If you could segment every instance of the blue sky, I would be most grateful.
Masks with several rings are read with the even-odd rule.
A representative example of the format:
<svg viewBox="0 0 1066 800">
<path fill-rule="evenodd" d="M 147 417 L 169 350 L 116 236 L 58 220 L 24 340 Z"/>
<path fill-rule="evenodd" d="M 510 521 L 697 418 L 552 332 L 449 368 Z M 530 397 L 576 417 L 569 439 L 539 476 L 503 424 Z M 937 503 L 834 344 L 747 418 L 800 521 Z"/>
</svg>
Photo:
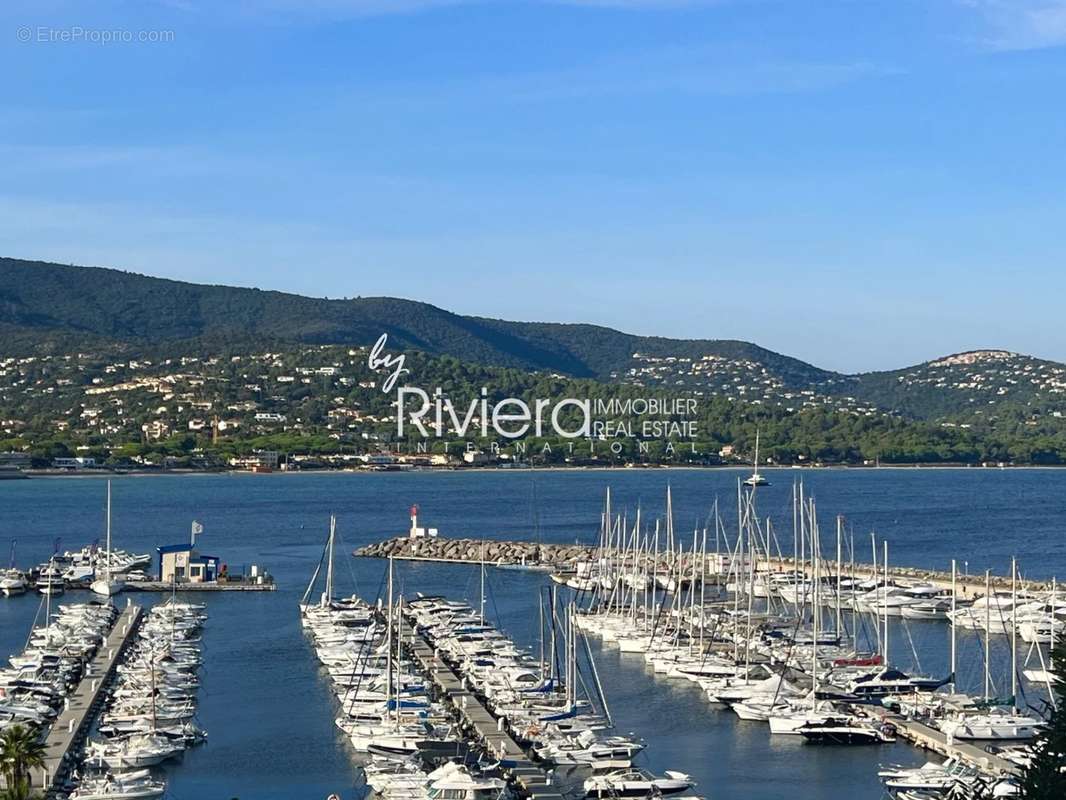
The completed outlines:
<svg viewBox="0 0 1066 800">
<path fill-rule="evenodd" d="M 639 333 L 686 337 L 747 339 L 830 368 L 854 371 L 902 366 L 958 350 L 997 346 L 1066 361 L 1063 248 L 1066 121 L 1066 0 L 557 0 L 276 0 L 67 3 L 9 1 L 0 12 L 0 255 L 115 267 L 178 279 L 280 289 L 318 296 L 391 295 L 424 300 L 459 312 L 516 319 L 596 322 Z M 164 42 L 60 41 L 104 31 L 166 31 Z"/>
</svg>

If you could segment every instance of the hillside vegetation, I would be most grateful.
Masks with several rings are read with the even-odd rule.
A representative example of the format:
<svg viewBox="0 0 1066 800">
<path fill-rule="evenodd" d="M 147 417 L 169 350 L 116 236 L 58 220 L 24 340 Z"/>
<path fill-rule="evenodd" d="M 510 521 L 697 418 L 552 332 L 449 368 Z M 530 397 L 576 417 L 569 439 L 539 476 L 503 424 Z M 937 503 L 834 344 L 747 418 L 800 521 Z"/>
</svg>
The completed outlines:
<svg viewBox="0 0 1066 800">
<path fill-rule="evenodd" d="M 279 292 L 178 282 L 109 269 L 71 266 L 0 258 L 0 358 L 85 351 L 176 354 L 218 352 L 225 348 L 263 349 L 308 345 L 369 346 L 383 333 L 389 334 L 389 348 L 454 358 L 465 363 L 562 375 L 779 407 L 787 413 L 822 407 L 869 417 L 884 414 L 954 425 L 995 425 L 1005 420 L 1039 424 L 1066 412 L 1066 365 L 994 349 L 958 354 L 899 370 L 848 375 L 825 370 L 747 342 L 731 340 L 685 340 L 637 336 L 597 325 L 510 321 L 458 315 L 426 303 L 388 297 L 337 299 L 310 298 Z"/>
</svg>

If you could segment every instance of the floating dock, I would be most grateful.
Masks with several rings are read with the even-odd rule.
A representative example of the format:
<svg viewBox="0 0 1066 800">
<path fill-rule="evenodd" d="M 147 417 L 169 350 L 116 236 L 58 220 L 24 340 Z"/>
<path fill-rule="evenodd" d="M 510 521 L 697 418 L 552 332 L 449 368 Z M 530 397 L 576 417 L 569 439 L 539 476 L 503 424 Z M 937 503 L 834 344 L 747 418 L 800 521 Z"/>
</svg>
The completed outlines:
<svg viewBox="0 0 1066 800">
<path fill-rule="evenodd" d="M 477 696 L 465 687 L 460 677 L 436 652 L 432 646 L 421 634 L 412 633 L 405 644 L 448 704 L 452 706 L 464 724 L 492 755 L 505 765 L 505 771 L 525 795 L 533 800 L 562 800 L 562 795 L 551 783 L 547 773 L 530 759 L 525 751 L 506 730 L 502 721 L 493 716 Z"/>
<path fill-rule="evenodd" d="M 103 693 L 113 676 L 115 667 L 122 654 L 135 637 L 141 621 L 142 611 L 140 606 L 129 604 L 122 612 L 105 641 L 101 644 L 95 656 L 86 666 L 81 682 L 65 700 L 63 711 L 53 723 L 45 740 L 45 757 L 41 785 L 49 792 L 53 792 L 73 764 L 69 757 L 73 749 L 84 739 L 99 708 Z"/>
</svg>

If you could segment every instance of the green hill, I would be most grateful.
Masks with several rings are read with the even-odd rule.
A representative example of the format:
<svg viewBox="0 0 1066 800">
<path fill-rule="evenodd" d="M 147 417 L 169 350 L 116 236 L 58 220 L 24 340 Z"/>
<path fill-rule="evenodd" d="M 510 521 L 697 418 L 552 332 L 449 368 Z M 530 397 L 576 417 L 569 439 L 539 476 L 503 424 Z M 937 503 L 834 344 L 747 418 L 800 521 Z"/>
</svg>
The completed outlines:
<svg viewBox="0 0 1066 800">
<path fill-rule="evenodd" d="M 574 377 L 658 387 L 744 402 L 770 403 L 788 409 L 829 407 L 861 414 L 886 411 L 918 419 L 946 419 L 1011 415 L 1020 420 L 1032 415 L 1066 413 L 1066 365 L 994 349 L 960 354 L 899 370 L 850 375 L 825 370 L 747 342 L 731 340 L 685 340 L 638 336 L 595 325 L 511 321 L 458 315 L 424 302 L 385 297 L 342 299 L 311 298 L 281 292 L 180 282 L 115 270 L 0 258 L 0 357 L 49 351 L 67 354 L 95 346 L 174 352 L 238 346 L 265 347 L 271 344 L 368 345 L 387 332 L 390 350 L 414 350 L 480 365 L 562 373 Z"/>
<path fill-rule="evenodd" d="M 803 384 L 824 379 L 830 373 L 745 342 L 676 340 L 636 336 L 594 325 L 514 322 L 457 315 L 425 303 L 393 298 L 318 299 L 273 291 L 187 283 L 144 276 L 112 269 L 79 267 L 4 258 L 0 260 L 0 319 L 10 346 L 33 347 L 45 339 L 69 340 L 72 335 L 135 344 L 208 338 L 235 341 L 273 340 L 314 344 L 371 344 L 384 332 L 389 334 L 390 346 L 453 356 L 465 361 L 530 369 L 547 369 L 582 377 L 605 378 L 628 367 L 634 351 L 666 356 L 708 354 L 756 360 Z"/>
</svg>

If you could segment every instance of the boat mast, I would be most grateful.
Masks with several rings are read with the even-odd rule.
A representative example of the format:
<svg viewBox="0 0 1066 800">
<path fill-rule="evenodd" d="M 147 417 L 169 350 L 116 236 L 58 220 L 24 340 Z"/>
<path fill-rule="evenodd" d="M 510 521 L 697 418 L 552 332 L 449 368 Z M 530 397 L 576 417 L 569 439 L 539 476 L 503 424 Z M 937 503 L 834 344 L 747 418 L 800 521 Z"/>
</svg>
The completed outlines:
<svg viewBox="0 0 1066 800">
<path fill-rule="evenodd" d="M 1011 675 L 1012 707 L 1016 712 L 1018 708 L 1017 695 L 1018 690 L 1017 671 L 1017 580 L 1016 557 L 1012 557 L 1011 563 L 1012 571 L 1012 598 L 1011 621 Z M 1054 623 L 1054 613 L 1052 608 L 1052 626 Z"/>
<path fill-rule="evenodd" d="M 549 662 L 549 666 L 553 687 L 558 677 L 557 672 L 557 657 L 556 624 L 557 586 L 553 583 L 550 588 L 549 625 L 551 632 Z"/>
<path fill-rule="evenodd" d="M 985 602 L 986 606 L 985 623 L 986 636 L 985 639 L 985 651 L 984 700 L 987 702 L 990 696 L 990 656 L 991 634 L 991 604 L 990 589 L 991 585 L 990 576 L 990 570 L 986 569 L 985 592 Z"/>
<path fill-rule="evenodd" d="M 402 654 L 401 650 L 403 639 L 403 597 L 402 593 L 398 600 L 398 608 L 396 621 L 397 627 L 397 650 L 395 662 L 396 666 L 396 679 L 394 685 L 395 730 L 398 731 L 400 726 L 400 680 L 402 660 Z"/>
<path fill-rule="evenodd" d="M 695 589 L 697 576 L 696 575 L 696 558 L 699 532 L 699 528 L 694 528 L 693 537 L 690 568 L 689 603 L 689 651 L 691 652 L 691 647 L 695 632 L 694 628 L 695 624 Z"/>
<path fill-rule="evenodd" d="M 1056 577 L 1053 576 L 1052 581 L 1051 596 L 1052 614 L 1054 617 L 1054 610 L 1056 606 L 1057 594 L 1057 588 Z M 1055 650 L 1055 639 L 1056 627 L 1053 619 L 1050 628 L 1050 636 L 1049 653 Z"/>
<path fill-rule="evenodd" d="M 107 480 L 107 487 L 106 516 L 106 525 L 105 580 L 109 585 L 111 581 L 111 481 Z"/>
<path fill-rule="evenodd" d="M 672 492 L 669 482 L 667 486 L 666 507 L 666 513 L 667 539 L 666 546 L 671 559 L 673 558 L 675 547 L 675 539 L 673 521 L 672 498 Z M 672 560 L 670 562 L 672 567 Z"/>
<path fill-rule="evenodd" d="M 393 582 L 394 560 L 390 554 L 388 561 L 387 601 L 386 610 L 386 645 L 387 649 L 386 660 L 386 715 L 388 712 L 388 707 L 392 697 L 393 681 L 392 667 L 393 663 Z"/>
<path fill-rule="evenodd" d="M 1055 635 L 1056 631 L 1056 627 L 1054 615 L 1054 609 L 1056 608 L 1057 594 L 1057 585 L 1056 578 L 1053 576 L 1051 583 L 1051 596 L 1052 618 L 1050 626 L 1049 645 L 1049 656 L 1055 649 L 1056 639 Z M 1048 684 L 1048 691 L 1052 704 L 1053 708 L 1057 708 L 1057 702 L 1055 693 L 1053 690 L 1053 685 L 1049 679 Z M 1044 668 L 1045 673 L 1050 671 L 1048 667 Z M 1037 643 L 1038 653 L 1041 652 Z"/>
<path fill-rule="evenodd" d="M 659 572 L 659 552 L 660 530 L 660 522 L 657 518 L 655 525 L 654 534 L 654 553 L 652 561 L 650 580 L 651 589 L 648 588 L 649 578 L 646 569 L 644 578 L 645 592 L 645 615 L 644 619 L 645 625 L 650 625 L 652 620 L 655 601 L 656 590 Z M 667 582 L 667 591 L 669 588 L 669 572 Z"/>
<path fill-rule="evenodd" d="M 876 540 L 876 533 L 871 530 L 871 546 L 873 563 L 872 568 L 872 581 L 874 585 L 873 589 L 875 600 L 872 616 L 877 637 L 878 650 L 882 657 L 883 663 L 885 659 L 884 645 L 881 627 L 877 612 L 876 603 L 876 599 L 878 596 L 878 584 L 880 576 L 878 552 Z"/>
<path fill-rule="evenodd" d="M 739 617 L 740 605 L 739 607 L 741 580 L 740 565 L 743 558 L 743 538 L 742 533 L 738 537 L 736 547 L 730 555 L 730 574 L 733 574 L 734 587 L 733 616 L 733 663 L 739 663 L 739 632 L 740 626 Z M 727 574 L 726 583 L 728 589 L 729 578 Z"/>
<path fill-rule="evenodd" d="M 539 669 L 541 681 L 543 682 L 545 669 L 545 643 L 544 638 L 545 634 L 544 603 L 543 591 L 538 591 L 539 637 L 540 641 L 539 652 Z"/>
<path fill-rule="evenodd" d="M 46 597 L 46 622 L 45 626 L 46 632 L 50 627 L 51 612 L 50 614 L 52 590 L 54 585 L 53 582 L 55 577 L 54 572 L 54 563 L 55 553 L 53 553 L 49 561 L 49 574 Z"/>
<path fill-rule="evenodd" d="M 609 485 L 606 490 L 606 497 L 604 517 L 605 521 L 606 553 L 606 562 L 605 566 L 607 575 L 612 575 L 616 560 L 614 556 L 613 545 L 614 547 L 614 528 L 611 509 L 611 491 Z"/>
<path fill-rule="evenodd" d="M 485 626 L 485 607 L 486 603 L 485 586 L 485 543 L 483 538 L 481 543 L 480 564 L 480 622 L 481 626 Z"/>
<path fill-rule="evenodd" d="M 322 603 L 323 607 L 328 606 L 332 601 L 334 557 L 335 531 L 336 520 L 335 515 L 331 514 L 330 519 L 330 530 L 328 542 L 328 557 L 325 590 Z"/>
<path fill-rule="evenodd" d="M 796 595 L 797 615 L 802 619 L 805 614 L 805 607 L 807 596 L 807 592 L 806 545 L 807 534 L 805 518 L 806 504 L 803 481 L 799 485 L 798 495 L 799 511 L 799 577 L 803 590 Z M 800 604 L 802 598 L 803 608 Z"/>
<path fill-rule="evenodd" d="M 852 528 L 849 538 L 849 569 L 851 600 L 851 616 L 853 636 L 853 651 L 858 656 L 858 633 L 859 629 L 858 620 L 858 606 L 856 596 L 857 579 L 855 561 L 855 542 L 854 531 Z M 867 644 L 869 644 L 869 639 L 868 634 L 864 631 Z"/>
<path fill-rule="evenodd" d="M 957 649 L 956 636 L 957 585 L 957 562 L 952 558 L 951 600 L 950 627 L 950 655 L 951 693 L 954 694 L 956 690 Z"/>
<path fill-rule="evenodd" d="M 799 544 L 798 501 L 798 485 L 794 480 L 792 488 L 792 508 L 793 530 L 793 569 L 794 587 L 798 587 L 800 579 Z"/>
<path fill-rule="evenodd" d="M 753 636 L 753 612 L 755 570 L 755 555 L 752 537 L 752 530 L 754 509 L 753 505 L 754 491 L 746 496 L 746 522 L 745 527 L 747 531 L 748 545 L 748 561 L 750 566 L 748 571 L 747 600 L 747 607 L 746 611 L 747 623 L 745 638 L 745 646 L 744 663 L 746 676 L 750 674 L 751 660 L 751 647 Z"/>
<path fill-rule="evenodd" d="M 840 638 L 842 625 L 841 612 L 841 582 L 842 560 L 842 549 L 843 515 L 837 515 L 836 540 L 837 547 L 836 564 L 835 610 L 835 631 L 838 641 Z"/>
<path fill-rule="evenodd" d="M 888 564 L 888 552 L 889 548 L 887 538 L 883 542 L 884 591 L 883 596 L 884 626 L 883 647 L 883 653 L 884 665 L 887 667 L 889 663 L 889 626 L 888 603 L 888 583 L 889 579 Z"/>
<path fill-rule="evenodd" d="M 818 649 L 820 606 L 820 547 L 814 502 L 812 498 L 810 509 L 811 518 L 810 526 L 812 541 L 812 573 L 813 583 L 812 606 L 812 632 L 813 636 L 812 647 L 812 690 L 817 693 L 818 685 Z"/>
<path fill-rule="evenodd" d="M 700 565 L 701 563 L 700 584 L 700 592 L 699 609 L 700 613 L 699 622 L 699 652 L 702 656 L 704 652 L 705 601 L 705 591 L 707 571 L 706 568 L 706 556 L 707 536 L 706 525 L 702 530 L 701 556 Z"/>
</svg>

